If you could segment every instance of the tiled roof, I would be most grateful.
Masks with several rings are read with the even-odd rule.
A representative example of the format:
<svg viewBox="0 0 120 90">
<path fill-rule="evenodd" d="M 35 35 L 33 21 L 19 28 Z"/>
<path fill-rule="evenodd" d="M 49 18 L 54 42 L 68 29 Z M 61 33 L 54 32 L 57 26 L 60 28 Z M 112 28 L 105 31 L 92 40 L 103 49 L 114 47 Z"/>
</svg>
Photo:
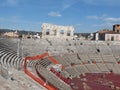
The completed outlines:
<svg viewBox="0 0 120 90">
<path fill-rule="evenodd" d="M 117 32 L 110 30 L 106 29 L 104 30 L 100 30 L 95 33 L 106 34 L 120 34 L 119 32 Z"/>
</svg>

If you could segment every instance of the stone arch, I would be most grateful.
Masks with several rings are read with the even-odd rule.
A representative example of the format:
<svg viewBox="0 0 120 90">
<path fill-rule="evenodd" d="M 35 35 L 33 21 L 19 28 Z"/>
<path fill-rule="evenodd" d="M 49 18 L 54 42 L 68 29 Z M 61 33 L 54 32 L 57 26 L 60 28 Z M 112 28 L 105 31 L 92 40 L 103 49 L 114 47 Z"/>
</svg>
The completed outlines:
<svg viewBox="0 0 120 90">
<path fill-rule="evenodd" d="M 74 28 L 71 26 L 62 26 L 56 25 L 45 23 L 43 23 L 42 28 L 42 37 L 45 37 L 49 35 L 50 36 L 54 36 L 59 37 L 63 36 L 64 37 L 68 36 L 73 37 L 74 33 Z"/>
<path fill-rule="evenodd" d="M 50 29 L 46 29 L 46 35 L 49 35 L 50 33 Z"/>
<path fill-rule="evenodd" d="M 67 30 L 67 36 L 71 36 L 71 31 L 69 30 Z"/>
<path fill-rule="evenodd" d="M 64 34 L 64 30 L 60 30 L 60 34 L 63 35 Z"/>
</svg>

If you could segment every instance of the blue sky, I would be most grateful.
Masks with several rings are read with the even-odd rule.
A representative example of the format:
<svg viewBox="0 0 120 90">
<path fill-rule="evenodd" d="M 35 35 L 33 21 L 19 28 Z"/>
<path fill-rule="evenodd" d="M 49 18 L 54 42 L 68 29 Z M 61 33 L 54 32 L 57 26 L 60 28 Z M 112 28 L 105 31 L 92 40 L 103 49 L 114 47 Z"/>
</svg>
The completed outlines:
<svg viewBox="0 0 120 90">
<path fill-rule="evenodd" d="M 120 0 L 0 0 L 0 28 L 15 29 L 22 30 L 37 31 L 41 31 L 41 27 L 42 23 L 50 23 L 58 25 L 70 25 L 74 26 L 75 30 L 75 32 L 80 32 L 82 33 L 89 32 L 91 33 L 105 28 L 112 29 L 112 25 L 115 24 L 120 24 L 120 9 L 119 11 L 120 5 L 119 6 Z"/>
</svg>

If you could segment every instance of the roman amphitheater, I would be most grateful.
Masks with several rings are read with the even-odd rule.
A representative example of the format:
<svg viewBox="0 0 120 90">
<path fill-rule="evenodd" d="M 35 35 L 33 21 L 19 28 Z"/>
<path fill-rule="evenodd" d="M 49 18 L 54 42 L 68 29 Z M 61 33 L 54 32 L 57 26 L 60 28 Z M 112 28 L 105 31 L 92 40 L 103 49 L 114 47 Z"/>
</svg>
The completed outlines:
<svg viewBox="0 0 120 90">
<path fill-rule="evenodd" d="M 83 40 L 79 40 L 74 38 L 74 28 L 71 26 L 59 26 L 47 24 L 43 24 L 42 29 L 42 38 L 38 39 L 33 39 L 11 38 L 0 38 L 0 90 L 120 90 L 120 42 L 118 41 L 101 41 Z M 49 29 L 49 35 L 46 35 L 46 30 Z M 60 29 L 61 30 L 65 33 L 61 33 Z"/>
</svg>

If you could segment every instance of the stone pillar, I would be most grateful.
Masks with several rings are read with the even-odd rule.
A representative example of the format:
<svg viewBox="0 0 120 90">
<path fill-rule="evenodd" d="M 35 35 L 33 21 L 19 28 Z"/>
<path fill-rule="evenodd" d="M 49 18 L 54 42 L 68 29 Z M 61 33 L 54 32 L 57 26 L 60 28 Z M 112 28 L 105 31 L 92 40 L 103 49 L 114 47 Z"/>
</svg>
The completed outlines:
<svg viewBox="0 0 120 90">
<path fill-rule="evenodd" d="M 57 36 L 57 27 L 59 26 L 53 25 L 52 28 L 54 35 L 55 36 Z"/>
<path fill-rule="evenodd" d="M 54 28 L 53 30 L 53 25 L 50 25 L 49 23 L 49 34 L 50 36 L 54 35 L 54 30 L 53 32 Z"/>
<path fill-rule="evenodd" d="M 70 35 L 72 38 L 74 34 L 73 29 L 72 31 L 71 29 Z"/>
<path fill-rule="evenodd" d="M 67 27 L 64 26 L 62 29 L 64 30 L 64 36 L 67 36 Z"/>
<path fill-rule="evenodd" d="M 45 37 L 46 35 L 46 27 L 44 25 L 42 28 L 42 37 Z"/>
<path fill-rule="evenodd" d="M 67 30 L 64 30 L 64 36 L 67 36 Z"/>
<path fill-rule="evenodd" d="M 60 28 L 61 27 L 57 26 L 56 31 L 56 36 L 58 36 L 59 38 L 60 34 Z"/>
<path fill-rule="evenodd" d="M 54 33 L 52 29 L 49 29 L 49 34 L 51 37 Z"/>
<path fill-rule="evenodd" d="M 72 27 L 70 27 L 70 36 L 73 37 L 74 35 L 74 28 Z"/>
</svg>

